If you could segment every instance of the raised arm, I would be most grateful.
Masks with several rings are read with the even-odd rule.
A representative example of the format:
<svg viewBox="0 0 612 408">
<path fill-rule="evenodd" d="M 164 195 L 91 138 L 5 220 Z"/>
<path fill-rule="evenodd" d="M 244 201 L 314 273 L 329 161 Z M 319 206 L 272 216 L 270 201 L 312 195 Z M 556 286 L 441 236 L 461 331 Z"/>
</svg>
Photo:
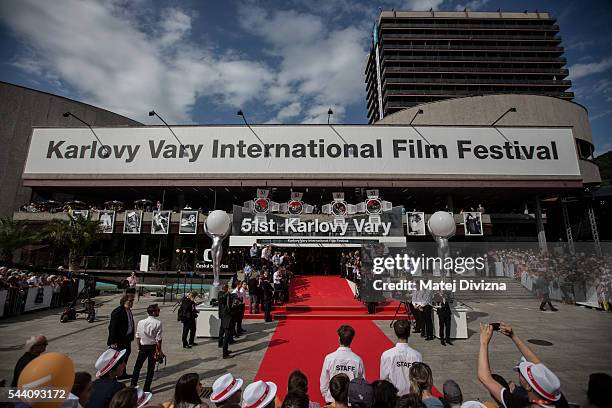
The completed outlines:
<svg viewBox="0 0 612 408">
<path fill-rule="evenodd" d="M 489 343 L 493 334 L 493 330 L 492 325 L 480 323 L 480 345 L 478 363 L 478 379 L 493 396 L 500 396 L 503 387 L 492 377 L 489 363 L 488 350 Z"/>
<path fill-rule="evenodd" d="M 508 324 L 504 322 L 500 322 L 500 332 L 505 335 L 509 337 L 515 344 L 518 349 L 525 358 L 530 362 L 537 364 L 541 362 L 541 361 L 537 356 L 513 331 L 512 327 Z"/>
</svg>

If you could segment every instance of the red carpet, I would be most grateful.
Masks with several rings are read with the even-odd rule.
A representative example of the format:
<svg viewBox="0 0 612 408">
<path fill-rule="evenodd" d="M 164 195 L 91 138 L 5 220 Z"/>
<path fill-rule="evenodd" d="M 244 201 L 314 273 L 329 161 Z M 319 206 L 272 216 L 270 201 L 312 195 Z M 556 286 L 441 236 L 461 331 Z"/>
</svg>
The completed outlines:
<svg viewBox="0 0 612 408">
<path fill-rule="evenodd" d="M 309 398 L 324 405 L 324 401 L 319 389 L 319 380 L 322 366 L 325 355 L 335 350 L 338 346 L 338 337 L 335 330 L 342 324 L 349 324 L 357 331 L 351 349 L 363 359 L 368 381 L 378 379 L 380 369 L 379 365 L 382 352 L 394 345 L 372 321 L 342 321 L 326 320 L 322 321 L 308 320 L 304 321 L 288 320 L 279 322 L 256 376 L 256 380 L 262 379 L 275 382 L 278 386 L 278 395 L 281 401 L 286 396 L 289 373 L 298 368 L 305 373 L 309 381 Z"/>
<path fill-rule="evenodd" d="M 272 313 L 275 320 L 392 320 L 398 303 L 394 301 L 382 303 L 376 309 L 376 314 L 368 314 L 366 306 L 354 297 L 347 281 L 337 276 L 297 276 L 292 281 L 290 291 L 290 302 L 282 306 L 275 306 Z M 263 319 L 263 314 L 248 314 L 248 307 L 244 319 Z"/>
<path fill-rule="evenodd" d="M 355 329 L 356 335 L 351 349 L 363 359 L 368 382 L 378 379 L 380 370 L 380 357 L 383 351 L 393 346 L 392 341 L 370 320 L 379 319 L 380 314 L 368 315 L 368 320 L 358 320 L 365 311 L 365 306 L 355 299 L 346 281 L 338 277 L 318 276 L 301 276 L 295 278 L 290 291 L 292 301 L 279 310 L 279 314 L 285 313 L 296 315 L 313 316 L 312 320 L 280 320 L 269 344 L 256 376 L 256 380 L 262 379 L 275 382 L 278 387 L 278 396 L 281 401 L 286 396 L 289 373 L 298 368 L 305 373 L 309 381 L 309 396 L 311 400 L 324 404 L 319 388 L 319 380 L 322 366 L 325 355 L 337 349 L 338 345 L 337 328 L 343 324 L 349 324 Z M 383 312 L 392 315 L 395 309 L 394 303 L 386 306 L 394 310 Z M 318 316 L 325 316 L 325 318 L 314 318 Z"/>
</svg>

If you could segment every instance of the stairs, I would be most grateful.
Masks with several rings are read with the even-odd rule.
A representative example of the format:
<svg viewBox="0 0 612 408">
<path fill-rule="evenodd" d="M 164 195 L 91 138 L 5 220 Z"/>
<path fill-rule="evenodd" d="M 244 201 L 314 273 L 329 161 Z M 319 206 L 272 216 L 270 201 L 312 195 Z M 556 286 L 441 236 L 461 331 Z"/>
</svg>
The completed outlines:
<svg viewBox="0 0 612 408">
<path fill-rule="evenodd" d="M 357 306 L 337 306 L 329 305 L 321 306 L 291 305 L 274 307 L 272 313 L 273 320 L 393 320 L 396 308 L 396 303 L 387 303 L 377 306 L 375 314 L 368 314 L 367 309 L 365 305 Z M 257 320 L 263 320 L 263 312 L 256 314 L 245 313 L 244 319 Z M 401 314 L 404 309 L 400 309 Z"/>
</svg>

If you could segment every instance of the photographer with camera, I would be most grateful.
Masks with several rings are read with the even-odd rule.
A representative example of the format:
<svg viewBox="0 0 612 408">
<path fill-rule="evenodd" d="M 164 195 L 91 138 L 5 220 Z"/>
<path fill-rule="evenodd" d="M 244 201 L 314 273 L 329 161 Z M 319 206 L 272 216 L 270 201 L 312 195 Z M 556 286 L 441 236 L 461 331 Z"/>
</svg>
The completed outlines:
<svg viewBox="0 0 612 408">
<path fill-rule="evenodd" d="M 502 322 L 489 324 L 480 324 L 480 347 L 478 363 L 478 378 L 488 391 L 500 401 L 505 408 L 539 407 L 550 408 L 567 408 L 568 404 L 560 390 L 560 380 L 551 370 L 547 368 L 533 352 L 514 332 L 509 324 Z M 522 360 L 515 369 L 519 372 L 520 385 L 527 391 L 527 397 L 513 393 L 514 387 L 512 383 L 509 388 L 505 388 L 493 378 L 490 369 L 488 347 L 494 331 L 499 331 L 512 340 L 523 356 Z"/>
<path fill-rule="evenodd" d="M 158 318 L 161 310 L 157 304 L 152 304 L 147 307 L 148 318 L 139 321 L 137 325 L 136 336 L 138 344 L 138 354 L 133 371 L 133 375 L 131 381 L 131 386 L 135 387 L 138 383 L 140 371 L 143 365 L 145 360 L 147 360 L 147 371 L 145 383 L 143 388 L 144 392 L 150 392 L 156 363 L 165 357 L 161 349 L 162 339 L 162 323 Z"/>
</svg>

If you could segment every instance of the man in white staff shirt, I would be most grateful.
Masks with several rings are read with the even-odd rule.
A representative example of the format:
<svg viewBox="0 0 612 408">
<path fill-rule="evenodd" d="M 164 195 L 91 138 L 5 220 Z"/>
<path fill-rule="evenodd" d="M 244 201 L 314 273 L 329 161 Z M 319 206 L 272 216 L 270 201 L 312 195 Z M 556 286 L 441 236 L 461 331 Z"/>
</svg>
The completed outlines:
<svg viewBox="0 0 612 408">
<path fill-rule="evenodd" d="M 413 363 L 422 362 L 422 356 L 419 352 L 408 346 L 408 339 L 410 335 L 411 323 L 406 319 L 396 320 L 393 327 L 398 340 L 396 346 L 386 351 L 381 355 L 380 370 L 380 380 L 389 380 L 398 390 L 398 396 L 402 396 L 410 393 L 410 383 L 409 370 Z"/>
<path fill-rule="evenodd" d="M 342 325 L 337 331 L 339 338 L 340 347 L 336 351 L 329 354 L 325 357 L 320 378 L 320 390 L 327 404 L 335 402 L 329 390 L 330 379 L 337 374 L 343 373 L 347 375 L 350 380 L 357 378 L 363 378 L 365 381 L 365 370 L 362 359 L 349 348 L 355 335 L 355 331 L 350 325 Z"/>
<path fill-rule="evenodd" d="M 162 338 L 162 324 L 158 318 L 160 310 L 157 304 L 152 304 L 147 307 L 147 312 L 149 316 L 145 319 L 139 321 L 137 325 L 136 338 L 138 342 L 139 351 L 134 368 L 131 382 L 131 386 L 135 387 L 138 382 L 140 371 L 146 359 L 147 361 L 147 372 L 143 390 L 150 393 L 156 361 L 156 357 L 164 355 L 161 350 Z"/>
</svg>

